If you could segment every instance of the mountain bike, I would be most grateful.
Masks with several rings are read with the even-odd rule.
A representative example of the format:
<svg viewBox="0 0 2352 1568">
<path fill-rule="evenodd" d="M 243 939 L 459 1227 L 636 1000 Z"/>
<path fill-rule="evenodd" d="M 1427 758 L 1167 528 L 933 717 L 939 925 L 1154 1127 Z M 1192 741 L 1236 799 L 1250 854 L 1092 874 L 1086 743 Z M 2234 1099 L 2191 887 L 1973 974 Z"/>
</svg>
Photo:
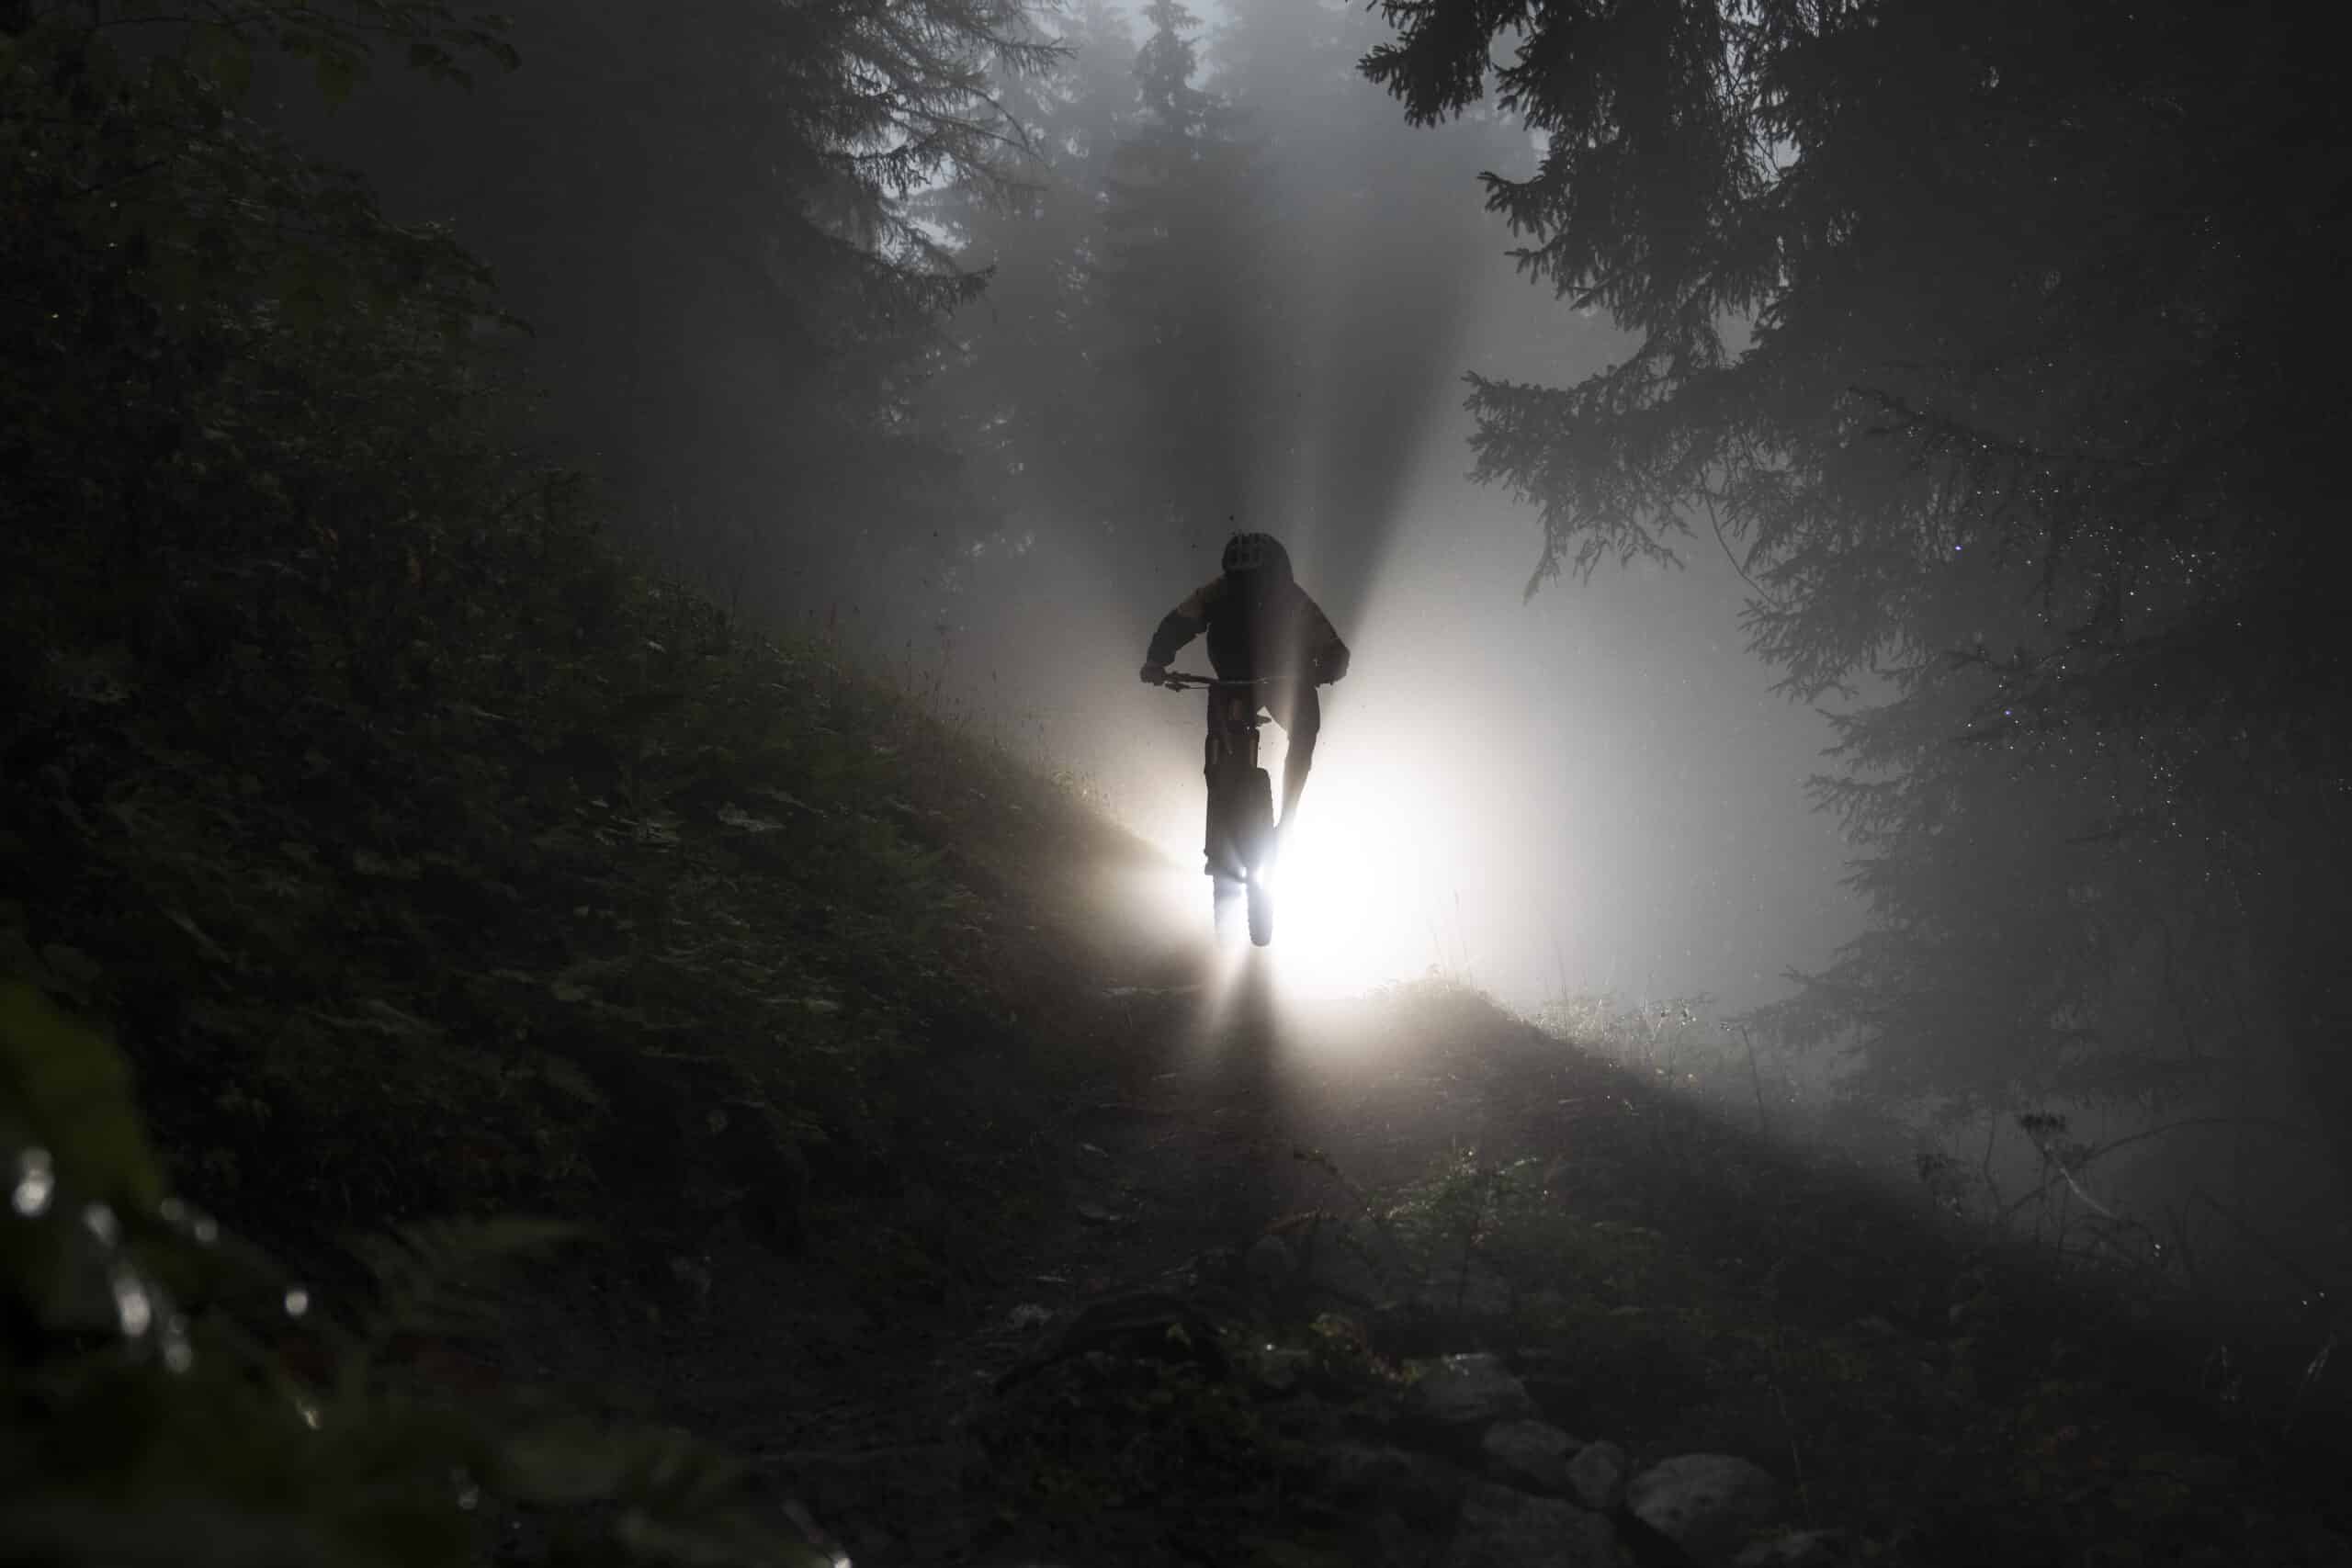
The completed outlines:
<svg viewBox="0 0 2352 1568">
<path fill-rule="evenodd" d="M 1170 689 L 1202 688 L 1208 693 L 1209 723 L 1204 755 L 1208 785 L 1205 850 L 1212 884 L 1214 927 L 1220 941 L 1230 939 L 1240 906 L 1246 901 L 1248 931 L 1254 945 L 1266 946 L 1273 936 L 1273 906 L 1270 881 L 1276 845 L 1271 774 L 1259 764 L 1260 727 L 1268 720 L 1261 711 L 1261 694 L 1283 678 L 1229 681 L 1172 671 L 1162 683 Z"/>
</svg>

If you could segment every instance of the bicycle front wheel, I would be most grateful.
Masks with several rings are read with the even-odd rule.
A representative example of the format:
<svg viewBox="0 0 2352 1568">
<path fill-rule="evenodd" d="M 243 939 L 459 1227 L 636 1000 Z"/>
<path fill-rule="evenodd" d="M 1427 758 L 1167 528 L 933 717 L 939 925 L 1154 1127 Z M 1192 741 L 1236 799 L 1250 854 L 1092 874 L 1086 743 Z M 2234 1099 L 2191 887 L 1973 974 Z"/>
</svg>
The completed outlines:
<svg viewBox="0 0 2352 1568">
<path fill-rule="evenodd" d="M 1249 875 L 1247 894 L 1250 935 L 1253 944 L 1262 947 L 1271 943 L 1273 929 L 1272 892 L 1264 879 L 1272 870 L 1275 849 L 1271 774 L 1264 769 L 1255 769 L 1242 783 L 1236 835 L 1247 862 Z"/>
</svg>

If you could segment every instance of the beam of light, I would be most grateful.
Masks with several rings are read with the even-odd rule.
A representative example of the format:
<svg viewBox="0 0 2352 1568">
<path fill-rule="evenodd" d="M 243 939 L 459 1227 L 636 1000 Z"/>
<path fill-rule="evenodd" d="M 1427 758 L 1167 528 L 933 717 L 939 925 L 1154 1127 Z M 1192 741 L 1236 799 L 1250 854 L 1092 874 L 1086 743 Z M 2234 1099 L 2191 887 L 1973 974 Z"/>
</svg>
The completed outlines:
<svg viewBox="0 0 2352 1568">
<path fill-rule="evenodd" d="M 1445 959 L 1431 920 L 1452 925 L 1452 874 L 1464 856 L 1457 827 L 1446 821 L 1447 791 L 1424 759 L 1415 759 L 1369 730 L 1339 744 L 1325 742 L 1297 824 L 1287 838 L 1274 886 L 1276 916 L 1275 970 L 1284 995 L 1322 998 L 1351 994 L 1419 974 Z"/>
<path fill-rule="evenodd" d="M 1322 738 L 1298 819 L 1286 834 L 1272 881 L 1276 916 L 1272 947 L 1250 958 L 1267 963 L 1280 996 L 1299 1000 L 1340 998 L 1437 970 L 1473 972 L 1495 896 L 1517 892 L 1521 813 L 1506 797 L 1518 771 L 1502 765 L 1499 719 L 1463 697 L 1477 686 L 1445 668 L 1375 668 L 1371 678 L 1328 693 Z M 1211 928 L 1208 880 L 1199 874 L 1203 784 L 1193 772 L 1139 815 L 1135 825 L 1167 853 L 1166 887 L 1154 890 L 1153 902 L 1204 944 Z M 1288 758 L 1282 732 L 1269 726 L 1261 756 L 1277 778 Z M 1211 989 L 1229 988 L 1239 970 L 1228 953 Z M 1385 635 L 1376 622 L 1368 626 L 1374 640 Z"/>
<path fill-rule="evenodd" d="M 1209 943 L 1202 957 L 1202 983 L 1197 1005 L 1193 1008 L 1185 1055 L 1188 1064 L 1196 1067 L 1216 1067 L 1232 1052 L 1236 1003 L 1241 993 L 1241 982 L 1261 956 L 1250 948 L 1245 939 L 1219 944 L 1209 941 L 1206 879 L 1203 878 L 1200 916 L 1203 940 Z"/>
</svg>

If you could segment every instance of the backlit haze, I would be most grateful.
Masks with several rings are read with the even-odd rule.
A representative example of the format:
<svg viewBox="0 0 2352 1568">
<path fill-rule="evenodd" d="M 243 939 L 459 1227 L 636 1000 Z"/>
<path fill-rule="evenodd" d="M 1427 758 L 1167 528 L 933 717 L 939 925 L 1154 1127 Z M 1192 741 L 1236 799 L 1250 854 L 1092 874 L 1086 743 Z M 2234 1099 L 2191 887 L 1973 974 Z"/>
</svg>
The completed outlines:
<svg viewBox="0 0 2352 1568">
<path fill-rule="evenodd" d="M 721 600 L 772 627 L 838 639 L 872 666 L 1050 772 L 1068 772 L 1170 856 L 1164 899 L 1172 934 L 1206 931 L 1209 897 L 1199 869 L 1201 697 L 1143 689 L 1135 673 L 1158 618 L 1210 574 L 1229 525 L 1275 532 L 1353 650 L 1352 672 L 1328 694 L 1322 749 L 1282 879 L 1281 984 L 1326 993 L 1445 970 L 1525 1008 L 1566 989 L 1614 990 L 1628 1000 L 1706 992 L 1733 1007 L 1777 996 L 1783 968 L 1817 964 L 1856 925 L 1833 825 L 1807 812 L 1802 787 L 1826 736 L 1818 717 L 1773 695 L 1736 623 L 1746 589 L 1705 531 L 1683 541 L 1684 570 L 1608 566 L 1521 597 L 1541 541 L 1537 518 L 1502 491 L 1470 482 L 1465 371 L 1564 385 L 1608 361 L 1620 338 L 1516 273 L 1507 227 L 1483 208 L 1480 170 L 1525 174 L 1536 156 L 1524 133 L 1492 117 L 1417 130 L 1353 63 L 1387 29 L 1362 9 L 1274 0 L 1199 12 L 1193 86 L 1221 96 L 1215 134 L 1249 152 L 1237 198 L 1177 220 L 1227 228 L 1125 279 L 1114 192 L 1150 184 L 1125 151 L 1150 132 L 1136 71 L 1143 13 L 1076 6 L 1041 19 L 1070 50 L 1060 117 L 1011 174 L 1060 194 L 1031 225 L 944 189 L 924 230 L 989 286 L 947 322 L 951 351 L 934 390 L 962 470 L 921 493 L 888 472 L 812 495 L 806 413 L 773 392 L 744 326 L 768 307 L 707 232 L 654 220 L 695 193 L 620 122 L 599 146 L 546 143 L 537 129 L 644 51 L 630 12 L 527 4 L 517 14 L 526 68 L 492 93 L 432 98 L 429 112 L 373 96 L 310 128 L 325 147 L 371 168 L 394 211 L 447 220 L 489 259 L 536 331 L 531 373 L 631 525 Z M 1147 284 L 1195 333 L 1148 365 L 1102 321 L 1101 300 Z M 1170 444 L 1152 454 L 1116 435 L 1056 446 L 1058 430 L 1125 398 L 1132 429 Z M 980 447 L 1002 427 L 1026 442 L 987 484 Z M 662 530 L 680 518 L 730 543 L 681 551 Z M 514 149 L 514 168 L 482 164 L 481 146 Z"/>
<path fill-rule="evenodd" d="M 1533 162 L 1532 149 L 1492 127 L 1414 131 L 1430 166 L 1396 173 L 1389 145 L 1274 125 L 1269 174 L 1294 215 L 1333 189 L 1369 191 L 1326 231 L 1295 216 L 1276 249 L 1317 258 L 1313 274 L 1281 273 L 1277 362 L 1306 368 L 1284 417 L 1240 427 L 1235 451 L 1200 455 L 1240 475 L 1236 521 L 1277 533 L 1353 651 L 1351 673 L 1329 689 L 1316 767 L 1279 877 L 1280 933 L 1272 955 L 1284 989 L 1329 994 L 1442 970 L 1524 1009 L 1565 991 L 1612 991 L 1629 1000 L 1707 993 L 1729 1009 L 1780 996 L 1782 970 L 1818 964 L 1859 925 L 1834 823 L 1807 810 L 1803 785 L 1828 736 L 1820 717 L 1776 694 L 1737 624 L 1747 588 L 1702 523 L 1682 545 L 1683 568 L 1604 565 L 1589 581 L 1567 576 L 1523 596 L 1541 543 L 1537 516 L 1500 491 L 1471 482 L 1464 372 L 1564 384 L 1606 363 L 1621 337 L 1520 277 L 1474 175 L 1496 152 Z M 1200 871 L 1202 697 L 1142 689 L 1134 673 L 1157 619 L 1215 569 L 1215 525 L 1151 575 L 1132 560 L 1026 554 L 1004 604 L 948 603 L 939 657 L 1007 741 L 1100 789 L 1121 818 L 1168 852 L 1172 867 L 1158 897 L 1179 929 L 1206 931 L 1209 892 Z M 1251 72 L 1210 39 L 1206 85 L 1246 90 Z M 1394 113 L 1374 87 L 1355 82 L 1369 116 Z M 1263 760 L 1276 769 L 1283 742 L 1269 725 Z M 1206 671 L 1198 642 L 1176 664 Z"/>
</svg>

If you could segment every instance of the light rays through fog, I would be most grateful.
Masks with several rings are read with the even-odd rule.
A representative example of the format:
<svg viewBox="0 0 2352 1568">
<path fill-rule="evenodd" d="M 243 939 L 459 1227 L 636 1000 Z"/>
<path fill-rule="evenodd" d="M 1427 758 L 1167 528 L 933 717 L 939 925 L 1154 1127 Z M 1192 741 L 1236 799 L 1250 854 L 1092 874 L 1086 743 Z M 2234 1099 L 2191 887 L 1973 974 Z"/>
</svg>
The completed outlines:
<svg viewBox="0 0 2352 1568">
<path fill-rule="evenodd" d="M 1623 352 L 1622 337 L 1519 278 L 1475 175 L 1532 155 L 1522 140 L 1474 125 L 1392 136 L 1391 106 L 1349 75 L 1345 18 L 1232 6 L 1209 52 L 1215 86 L 1251 118 L 1256 251 L 1151 276 L 1184 321 L 1250 323 L 1146 372 L 1107 339 L 1073 361 L 1058 337 L 991 337 L 1008 409 L 1079 373 L 1090 394 L 1153 417 L 1089 423 L 1093 406 L 1047 400 L 999 530 L 939 585 L 937 618 L 892 626 L 887 655 L 935 647 L 946 700 L 1024 763 L 1067 778 L 1168 858 L 1133 893 L 1175 953 L 1208 946 L 1211 896 L 1201 869 L 1203 696 L 1139 687 L 1135 675 L 1159 617 L 1216 571 L 1218 543 L 1233 525 L 1275 532 L 1355 655 L 1348 678 L 1328 690 L 1317 766 L 1280 869 L 1274 946 L 1223 961 L 1292 1001 L 1351 993 L 1440 969 L 1529 1010 L 1566 988 L 1767 1000 L 1786 967 L 1818 964 L 1853 925 L 1834 826 L 1808 814 L 1802 788 L 1827 731 L 1768 693 L 1769 675 L 1743 650 L 1737 613 L 1747 590 L 1707 540 L 1687 572 L 1613 570 L 1521 600 L 1541 538 L 1538 519 L 1503 495 L 1470 484 L 1462 373 L 1567 386 Z M 1233 398 L 1233 418 L 1185 423 L 1202 396 Z M 1197 373 L 1222 355 L 1250 367 L 1228 387 Z M 1269 726 L 1263 759 L 1279 774 L 1287 741 Z M 1051 295 L 1072 258 L 1030 282 Z M 1339 72 L 1304 98 L 1300 85 L 1326 65 Z M 1176 663 L 1205 671 L 1197 642 Z"/>
<path fill-rule="evenodd" d="M 1351 680 L 1326 691 L 1326 724 L 1300 817 L 1285 837 L 1275 881 L 1276 939 L 1267 955 L 1281 995 L 1295 998 L 1337 998 L 1439 969 L 1475 973 L 1476 958 L 1464 914 L 1511 881 L 1505 869 L 1523 854 L 1527 807 L 1511 792 L 1538 782 L 1502 753 L 1509 725 L 1487 694 L 1496 683 L 1477 666 L 1482 650 L 1459 637 L 1431 635 L 1392 609 L 1410 596 L 1384 594 L 1375 582 L 1362 626 L 1351 630 L 1363 652 Z M 1153 812 L 1147 833 L 1168 856 L 1170 887 L 1155 892 L 1154 903 L 1204 936 L 1209 928 L 1208 880 L 1201 874 L 1202 788 L 1196 773 Z M 1267 727 L 1261 760 L 1280 778 L 1288 747 L 1278 728 Z"/>
</svg>

